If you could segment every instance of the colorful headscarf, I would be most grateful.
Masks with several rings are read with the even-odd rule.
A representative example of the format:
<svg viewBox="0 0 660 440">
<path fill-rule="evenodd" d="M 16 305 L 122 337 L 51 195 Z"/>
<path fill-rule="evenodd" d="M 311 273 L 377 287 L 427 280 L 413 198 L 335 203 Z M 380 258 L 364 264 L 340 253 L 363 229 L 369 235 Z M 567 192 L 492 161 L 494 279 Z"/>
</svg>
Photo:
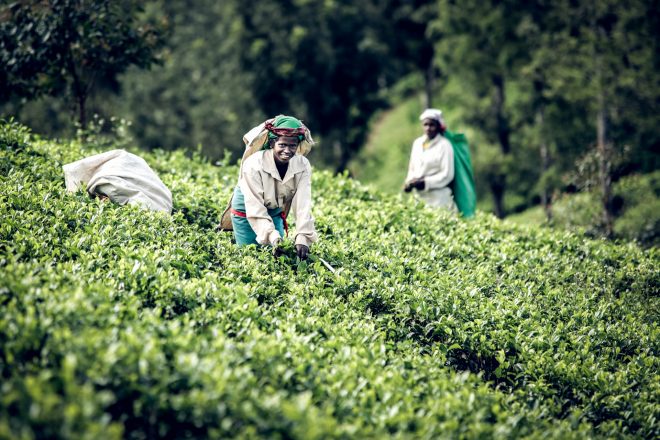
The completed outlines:
<svg viewBox="0 0 660 440">
<path fill-rule="evenodd" d="M 299 120 L 293 117 L 282 115 L 276 117 L 268 120 L 249 130 L 243 137 L 246 148 L 242 160 L 261 150 L 269 148 L 269 139 L 275 139 L 280 136 L 293 136 L 298 137 L 299 141 L 297 154 L 303 155 L 307 155 L 315 143 L 308 128 Z"/>
<path fill-rule="evenodd" d="M 289 116 L 279 115 L 273 120 L 266 121 L 265 128 L 268 132 L 268 137 L 266 144 L 272 139 L 276 139 L 281 136 L 292 137 L 297 137 L 299 142 L 305 140 L 305 133 L 307 129 L 301 121 L 294 117 Z M 267 148 L 267 145 L 263 146 Z"/>
</svg>

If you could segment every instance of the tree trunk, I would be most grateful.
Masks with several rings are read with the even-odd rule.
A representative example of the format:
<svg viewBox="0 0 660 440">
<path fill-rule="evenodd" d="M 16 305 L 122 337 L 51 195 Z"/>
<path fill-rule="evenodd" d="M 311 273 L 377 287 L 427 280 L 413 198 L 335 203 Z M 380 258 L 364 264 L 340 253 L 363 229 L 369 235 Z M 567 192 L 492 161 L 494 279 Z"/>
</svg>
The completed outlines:
<svg viewBox="0 0 660 440">
<path fill-rule="evenodd" d="M 434 83 L 435 81 L 435 73 L 432 58 L 429 64 L 426 69 L 425 76 L 425 108 L 432 108 Z"/>
<path fill-rule="evenodd" d="M 433 108 L 433 95 L 436 73 L 434 64 L 435 52 L 433 43 L 427 40 L 426 39 L 420 51 L 420 68 L 423 72 L 424 78 L 424 102 L 425 108 Z"/>
<path fill-rule="evenodd" d="M 507 117 L 504 110 L 505 104 L 505 81 L 503 76 L 499 75 L 495 75 L 492 79 L 495 90 L 495 94 L 493 100 L 493 110 L 496 123 L 497 136 L 503 156 L 510 154 L 510 131 Z M 491 180 L 490 185 L 495 207 L 495 213 L 498 218 L 504 218 L 505 214 L 504 204 L 503 200 L 506 189 L 506 176 L 502 171 Z"/>
<path fill-rule="evenodd" d="M 597 114 L 596 118 L 597 140 L 597 149 L 599 168 L 599 177 L 602 196 L 602 218 L 604 233 L 606 237 L 611 238 L 613 234 L 613 222 L 611 188 L 610 160 L 609 147 L 607 139 L 607 110 L 606 106 L 607 98 L 606 94 L 608 85 L 605 76 L 605 69 L 603 65 L 604 61 L 601 51 L 603 47 L 607 47 L 610 43 L 606 30 L 596 22 L 597 15 L 594 12 L 591 25 L 596 37 L 596 43 L 593 47 L 593 53 L 595 69 L 595 74 L 597 81 Z"/>
<path fill-rule="evenodd" d="M 489 183 L 489 184 L 493 198 L 495 214 L 499 219 L 504 218 L 504 205 L 503 200 L 505 188 L 505 175 L 498 175 L 493 178 Z"/>
<path fill-rule="evenodd" d="M 498 138 L 501 148 L 502 153 L 506 154 L 510 153 L 510 130 L 507 117 L 504 110 L 505 104 L 505 81 L 502 75 L 495 75 L 493 78 L 493 83 L 495 87 L 494 110 L 496 119 L 497 133 Z"/>
<path fill-rule="evenodd" d="M 348 150 L 346 145 L 342 145 L 338 140 L 333 143 L 333 148 L 334 154 L 337 159 L 337 165 L 335 168 L 335 173 L 341 173 L 345 171 L 351 158 Z"/>
<path fill-rule="evenodd" d="M 86 98 L 85 93 L 80 93 L 77 97 L 79 116 L 79 120 L 80 126 L 83 130 L 87 128 L 86 111 Z"/>
<path fill-rule="evenodd" d="M 606 137 L 607 131 L 607 123 L 605 103 L 605 92 L 601 89 L 598 98 L 597 131 L 597 148 L 599 164 L 599 176 L 602 195 L 602 203 L 603 207 L 602 216 L 605 234 L 608 238 L 612 238 L 613 233 L 612 193 L 611 182 L 609 148 Z"/>
<path fill-rule="evenodd" d="M 86 129 L 87 125 L 85 104 L 87 96 L 87 88 L 77 70 L 76 67 L 73 54 L 69 50 L 67 58 L 67 67 L 71 76 L 73 81 L 72 88 L 73 94 L 75 97 L 78 108 L 78 119 L 81 129 Z"/>
<path fill-rule="evenodd" d="M 544 107 L 542 104 L 539 109 L 537 119 L 539 126 L 539 130 L 541 138 L 540 143 L 541 169 L 543 175 L 545 175 L 550 167 L 550 155 L 544 132 Z M 541 191 L 541 199 L 545 214 L 548 221 L 552 220 L 552 212 L 551 189 L 544 185 Z"/>
</svg>

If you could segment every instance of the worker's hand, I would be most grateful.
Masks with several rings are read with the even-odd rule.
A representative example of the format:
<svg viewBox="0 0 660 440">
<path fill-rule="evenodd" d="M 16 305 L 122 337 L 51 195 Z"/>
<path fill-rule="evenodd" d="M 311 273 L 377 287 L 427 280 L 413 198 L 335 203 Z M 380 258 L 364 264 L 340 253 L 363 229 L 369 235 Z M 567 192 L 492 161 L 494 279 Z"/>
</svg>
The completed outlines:
<svg viewBox="0 0 660 440">
<path fill-rule="evenodd" d="M 414 188 L 418 190 L 423 190 L 425 187 L 425 182 L 423 177 L 421 178 L 416 178 L 411 180 L 405 184 L 404 189 L 405 192 L 410 192 Z"/>
<path fill-rule="evenodd" d="M 415 188 L 420 191 L 425 189 L 425 182 L 423 176 L 422 178 L 416 179 L 414 183 Z"/>
<path fill-rule="evenodd" d="M 297 244 L 296 247 L 297 256 L 302 260 L 306 260 L 308 258 L 309 252 L 309 247 L 305 245 L 299 244 Z"/>
<path fill-rule="evenodd" d="M 281 256 L 285 254 L 285 252 L 284 247 L 280 244 L 278 245 L 273 247 L 273 249 L 272 253 L 275 258 L 279 258 Z"/>
<path fill-rule="evenodd" d="M 284 255 L 285 251 L 283 246 L 282 243 L 283 243 L 281 238 L 277 237 L 272 243 L 273 249 L 272 253 L 275 258 L 277 258 L 283 255 Z"/>
</svg>

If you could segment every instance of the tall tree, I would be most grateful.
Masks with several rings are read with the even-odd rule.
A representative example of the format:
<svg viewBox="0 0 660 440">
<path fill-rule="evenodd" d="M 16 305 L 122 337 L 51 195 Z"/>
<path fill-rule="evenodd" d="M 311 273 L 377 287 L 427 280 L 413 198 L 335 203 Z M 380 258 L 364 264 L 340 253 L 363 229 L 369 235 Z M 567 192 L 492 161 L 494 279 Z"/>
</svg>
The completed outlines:
<svg viewBox="0 0 660 440">
<path fill-rule="evenodd" d="M 550 4 L 541 0 L 528 2 L 521 6 L 523 14 L 517 30 L 518 35 L 523 35 L 531 50 L 526 65 L 522 65 L 520 69 L 520 80 L 529 84 L 529 90 L 527 96 L 530 113 L 533 115 L 532 128 L 533 135 L 531 143 L 538 146 L 538 156 L 540 160 L 538 190 L 547 221 L 552 219 L 552 195 L 556 185 L 553 181 L 554 171 L 551 167 L 553 161 L 551 149 L 553 142 L 546 115 L 551 104 L 551 95 L 549 74 L 552 70 L 556 55 L 554 43 L 555 27 L 555 21 Z"/>
<path fill-rule="evenodd" d="M 591 144 L 597 163 L 599 190 L 602 200 L 602 228 L 605 235 L 611 236 L 615 211 L 612 198 L 612 181 L 628 170 L 647 167 L 636 155 L 658 145 L 658 131 L 648 130 L 645 121 L 648 110 L 657 114 L 660 101 L 660 82 L 657 77 L 659 24 L 657 5 L 640 0 L 622 3 L 614 1 L 586 2 L 559 1 L 553 3 L 549 16 L 554 18 L 544 30 L 545 34 L 554 36 L 544 44 L 546 61 L 551 57 L 552 62 L 546 63 L 547 93 L 555 102 L 561 99 L 568 102 L 566 108 L 578 105 L 587 119 L 587 128 L 593 132 L 585 144 L 572 147 L 586 152 Z M 616 150 L 620 151 L 628 144 L 636 153 L 625 159 L 618 169 L 614 169 L 612 159 Z M 647 109 L 632 115 L 628 109 Z"/>
<path fill-rule="evenodd" d="M 109 84 L 116 84 L 116 76 L 130 66 L 148 67 L 157 60 L 156 52 L 161 42 L 158 26 L 139 21 L 137 17 L 141 9 L 141 2 L 134 0 L 22 0 L 3 6 L 0 10 L 0 55 L 2 90 L 0 98 L 8 99 L 11 95 L 34 97 L 45 94 L 57 96 L 65 94 L 76 102 L 78 121 L 83 128 L 87 125 L 86 103 L 92 89 L 99 81 Z"/>
<path fill-rule="evenodd" d="M 505 216 L 504 197 L 507 185 L 507 164 L 512 154 L 512 116 L 508 107 L 507 98 L 508 83 L 515 78 L 519 66 L 527 58 L 529 49 L 524 40 L 516 31 L 521 19 L 521 8 L 517 1 L 471 1 L 439 0 L 439 17 L 434 27 L 443 35 L 437 46 L 443 73 L 463 77 L 469 86 L 467 93 L 475 93 L 484 99 L 483 106 L 470 110 L 468 122 L 482 130 L 486 139 L 500 147 L 500 165 L 491 167 L 492 172 L 488 176 L 488 183 L 493 197 L 495 213 L 500 218 Z"/>
<path fill-rule="evenodd" d="M 117 105 L 121 112 L 134 122 L 134 136 L 143 147 L 170 149 L 201 146 L 202 154 L 215 160 L 222 158 L 226 149 L 239 158 L 242 147 L 241 136 L 254 124 L 266 117 L 254 95 L 255 74 L 261 67 L 257 65 L 243 66 L 240 61 L 240 51 L 245 50 L 244 33 L 237 8 L 245 7 L 240 2 L 231 1 L 197 0 L 194 7 L 183 1 L 160 0 L 150 4 L 144 12 L 153 20 L 165 20 L 169 30 L 161 65 L 149 70 L 131 69 L 121 77 L 122 96 Z"/>
<path fill-rule="evenodd" d="M 388 9 L 392 11 L 392 23 L 390 27 L 393 33 L 391 37 L 392 56 L 404 63 L 408 64 L 405 69 L 422 75 L 424 86 L 424 107 L 429 108 L 433 107 L 434 96 L 436 91 L 437 70 L 438 66 L 435 60 L 435 41 L 441 36 L 433 33 L 432 24 L 438 15 L 438 6 L 436 0 L 417 0 L 407 1 L 394 1 Z"/>
<path fill-rule="evenodd" d="M 312 152 L 318 159 L 341 171 L 362 145 L 371 115 L 387 103 L 383 92 L 412 66 L 393 56 L 396 37 L 388 15 L 389 10 L 403 2 L 399 0 L 380 1 L 370 0 L 357 5 L 349 1 L 326 2 L 258 0 L 246 8 L 243 2 L 232 0 L 223 2 L 199 1 L 194 9 L 180 1 L 159 1 L 159 9 L 169 17 L 172 33 L 162 67 L 149 72 L 131 73 L 125 77 L 126 110 L 141 128 L 140 140 L 150 146 L 158 145 L 170 148 L 201 143 L 206 154 L 215 158 L 222 156 L 224 148 L 239 152 L 241 134 L 266 116 L 281 113 L 295 114 L 307 123 L 323 145 Z"/>
<path fill-rule="evenodd" d="M 257 100 L 268 115 L 288 111 L 300 116 L 320 133 L 324 146 L 317 154 L 321 154 L 327 163 L 333 163 L 338 171 L 343 170 L 365 139 L 367 122 L 374 111 L 384 106 L 385 101 L 380 91 L 396 79 L 397 67 L 390 55 L 386 33 L 390 31 L 387 25 L 387 2 L 371 0 L 357 4 L 348 1 L 326 2 L 322 3 L 303 1 L 283 2 L 271 0 L 260 0 L 258 7 L 241 10 L 241 21 L 244 32 L 241 39 L 246 47 L 240 52 L 244 69 L 254 69 L 257 78 L 253 88 Z"/>
</svg>

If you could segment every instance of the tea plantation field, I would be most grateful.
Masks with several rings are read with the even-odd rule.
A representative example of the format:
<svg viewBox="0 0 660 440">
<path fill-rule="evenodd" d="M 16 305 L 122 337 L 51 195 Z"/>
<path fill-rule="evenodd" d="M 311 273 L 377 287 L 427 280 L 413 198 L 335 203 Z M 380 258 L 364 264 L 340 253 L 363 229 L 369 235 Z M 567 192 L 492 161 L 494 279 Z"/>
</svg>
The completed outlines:
<svg viewBox="0 0 660 440">
<path fill-rule="evenodd" d="M 660 438 L 660 328 L 659 319 L 660 254 L 629 244 L 589 240 L 577 235 L 504 223 L 484 214 L 469 222 L 412 203 L 400 196 L 378 193 L 350 179 L 319 171 L 313 176 L 314 210 L 320 237 L 309 262 L 296 262 L 293 251 L 276 261 L 267 249 L 234 247 L 230 235 L 214 229 L 235 182 L 236 166 L 214 166 L 197 157 L 188 158 L 182 153 L 140 153 L 173 192 L 175 209 L 172 216 L 101 202 L 82 193 L 66 194 L 61 165 L 112 147 L 33 139 L 18 125 L 2 124 L 0 132 L 0 438 L 326 438 Z M 318 258 L 326 260 L 336 270 L 332 273 Z"/>
</svg>

